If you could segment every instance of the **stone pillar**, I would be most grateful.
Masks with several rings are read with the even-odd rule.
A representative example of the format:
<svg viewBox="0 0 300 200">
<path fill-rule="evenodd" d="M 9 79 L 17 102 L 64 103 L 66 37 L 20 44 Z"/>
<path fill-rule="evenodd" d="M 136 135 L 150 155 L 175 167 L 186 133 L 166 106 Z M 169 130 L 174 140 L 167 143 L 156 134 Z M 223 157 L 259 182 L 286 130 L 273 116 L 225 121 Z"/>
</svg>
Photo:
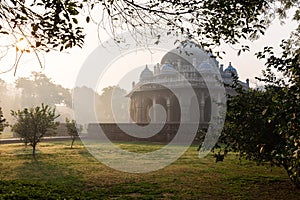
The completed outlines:
<svg viewBox="0 0 300 200">
<path fill-rule="evenodd" d="M 170 122 L 171 120 L 171 110 L 170 97 L 168 97 L 166 102 L 167 108 L 167 122 Z"/>
<path fill-rule="evenodd" d="M 220 72 L 223 73 L 223 69 L 224 65 L 222 63 L 220 66 Z"/>
<path fill-rule="evenodd" d="M 178 71 L 181 71 L 181 59 L 178 59 L 177 61 L 177 65 Z"/>
<path fill-rule="evenodd" d="M 154 96 L 152 100 L 152 106 L 153 110 L 152 108 L 153 112 L 153 120 L 152 118 L 153 122 L 157 122 L 157 115 L 155 106 L 156 104 L 156 97 Z"/>
<path fill-rule="evenodd" d="M 200 100 L 199 98 L 198 103 L 200 104 L 199 108 L 200 106 L 199 110 L 200 108 L 199 113 L 200 111 L 200 122 L 204 122 L 205 121 L 204 119 L 205 105 L 205 94 L 203 91 L 200 95 Z"/>
<path fill-rule="evenodd" d="M 219 116 L 218 110 L 219 104 L 219 95 L 217 91 L 214 91 L 211 95 L 210 93 L 211 97 L 211 119 L 215 120 L 213 119 L 218 116 Z"/>
<path fill-rule="evenodd" d="M 216 99 L 216 101 L 214 105 L 215 105 L 215 108 L 213 108 L 214 110 L 214 114 L 219 117 L 221 117 L 219 116 L 223 113 L 220 113 L 222 106 L 225 106 L 223 105 L 222 104 L 222 99 L 223 93 L 222 95 L 221 91 L 216 91 L 216 94 L 214 95 Z"/>
<path fill-rule="evenodd" d="M 142 123 L 143 121 L 143 110 L 142 99 L 140 96 L 138 100 L 137 113 L 137 118 L 136 122 L 138 123 Z"/>
<path fill-rule="evenodd" d="M 160 67 L 158 62 L 156 66 L 157 67 L 157 71 L 156 69 L 157 74 L 160 74 Z"/>
<path fill-rule="evenodd" d="M 133 108 L 133 101 L 132 98 L 130 104 L 129 119 L 129 123 L 132 123 L 134 120 L 135 110 Z"/>
<path fill-rule="evenodd" d="M 192 63 L 194 68 L 198 67 L 197 66 L 197 59 L 195 58 L 193 58 L 193 63 Z"/>
<path fill-rule="evenodd" d="M 184 122 L 188 122 L 190 120 L 189 113 L 190 113 L 189 110 L 191 101 L 191 97 L 189 97 L 183 94 L 180 98 L 179 101 L 179 102 L 181 109 L 181 118 L 182 116 L 181 121 Z"/>
</svg>

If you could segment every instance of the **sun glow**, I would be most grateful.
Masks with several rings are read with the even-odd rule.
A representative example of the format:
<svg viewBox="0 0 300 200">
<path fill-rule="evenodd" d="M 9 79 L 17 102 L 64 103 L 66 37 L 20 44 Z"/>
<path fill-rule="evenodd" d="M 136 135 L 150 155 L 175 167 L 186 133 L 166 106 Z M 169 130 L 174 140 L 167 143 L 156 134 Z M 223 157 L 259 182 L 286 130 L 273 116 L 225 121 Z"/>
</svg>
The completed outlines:
<svg viewBox="0 0 300 200">
<path fill-rule="evenodd" d="M 16 43 L 15 45 L 16 47 L 16 51 L 21 51 L 22 53 L 24 52 L 28 52 L 28 53 L 30 52 L 29 48 L 29 44 L 24 38 L 20 38 Z"/>
</svg>

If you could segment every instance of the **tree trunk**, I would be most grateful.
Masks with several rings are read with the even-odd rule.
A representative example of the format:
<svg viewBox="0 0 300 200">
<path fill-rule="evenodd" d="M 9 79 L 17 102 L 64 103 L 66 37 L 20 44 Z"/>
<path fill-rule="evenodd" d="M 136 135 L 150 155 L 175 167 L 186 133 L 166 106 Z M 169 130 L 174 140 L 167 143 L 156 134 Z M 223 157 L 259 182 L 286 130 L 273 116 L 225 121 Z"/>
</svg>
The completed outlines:
<svg viewBox="0 0 300 200">
<path fill-rule="evenodd" d="M 32 154 L 33 157 L 36 161 L 36 144 L 33 144 L 32 147 L 33 147 Z"/>
<path fill-rule="evenodd" d="M 71 148 L 73 148 L 74 140 L 75 142 L 76 137 L 73 136 L 72 139 Z"/>
</svg>

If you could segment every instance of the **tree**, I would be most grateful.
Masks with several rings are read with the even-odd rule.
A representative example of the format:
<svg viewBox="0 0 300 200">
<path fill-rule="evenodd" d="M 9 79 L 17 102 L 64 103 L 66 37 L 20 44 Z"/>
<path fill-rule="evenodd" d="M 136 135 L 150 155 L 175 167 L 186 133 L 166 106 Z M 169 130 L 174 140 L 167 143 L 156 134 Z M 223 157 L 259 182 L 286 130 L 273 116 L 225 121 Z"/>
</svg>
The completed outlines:
<svg viewBox="0 0 300 200">
<path fill-rule="evenodd" d="M 153 35 L 157 36 L 158 42 L 162 33 L 173 34 L 182 34 L 200 44 L 204 47 L 211 47 L 222 43 L 237 44 L 242 39 L 253 39 L 264 33 L 265 30 L 275 17 L 277 15 L 282 19 L 286 17 L 288 11 L 293 11 L 294 20 L 299 20 L 299 9 L 297 0 L 229 0 L 217 1 L 213 0 L 191 1 L 186 0 L 180 1 L 146 0 L 148 1 L 121 0 L 115 1 L 98 1 L 60 0 L 50 1 L 36 0 L 31 2 L 15 0 L 9 0 L 1 3 L 0 12 L 1 12 L 0 19 L 4 24 L 0 27 L 0 34 L 9 36 L 17 43 L 20 37 L 29 42 L 29 49 L 36 51 L 48 51 L 54 49 L 59 49 L 61 50 L 75 46 L 82 46 L 84 38 L 83 28 L 83 24 L 91 21 L 112 34 L 116 40 L 121 39 L 116 37 L 118 33 L 120 33 L 125 29 L 129 30 L 133 35 L 143 35 L 143 29 L 151 31 Z M 83 14 L 86 20 L 82 20 L 78 14 Z M 242 45 L 242 49 L 247 50 L 248 47 Z"/>
<path fill-rule="evenodd" d="M 129 122 L 128 105 L 128 99 L 126 96 L 127 92 L 123 89 L 118 86 L 109 86 L 102 89 L 102 93 L 100 96 L 99 95 L 97 109 L 98 107 L 97 113 L 100 121 L 103 122 Z M 114 115 L 118 115 L 119 116 L 114 116 Z"/>
<path fill-rule="evenodd" d="M 78 106 L 74 109 L 79 109 L 78 112 L 80 112 L 80 115 L 76 116 L 76 121 L 83 125 L 87 125 L 89 123 L 95 123 L 98 121 L 96 120 L 95 120 L 93 116 L 95 115 L 95 110 L 91 108 L 90 107 L 86 108 L 86 103 L 87 105 L 86 99 L 94 99 L 95 101 L 95 107 L 99 107 L 99 101 L 97 101 L 99 98 L 99 94 L 92 89 L 85 86 L 81 86 L 83 87 L 78 87 L 74 88 L 72 92 L 73 96 L 73 100 L 77 102 L 73 104 Z M 79 110 L 82 109 L 84 110 Z"/>
<path fill-rule="evenodd" d="M 15 111 L 11 111 L 12 116 L 18 121 L 12 126 L 12 131 L 20 135 L 20 137 L 24 140 L 25 144 L 28 143 L 33 148 L 32 155 L 35 160 L 36 150 L 36 146 L 46 134 L 53 133 L 53 135 L 55 130 L 59 123 L 54 121 L 58 116 L 55 112 L 55 109 L 53 109 L 47 105 L 41 104 L 43 105 L 29 108 L 25 108 L 22 110 Z"/>
<path fill-rule="evenodd" d="M 67 118 L 64 120 L 66 121 L 66 125 L 68 132 L 68 133 L 71 137 L 72 138 L 71 147 L 72 149 L 75 139 L 79 137 L 79 133 L 82 131 L 82 127 L 83 126 L 79 125 L 76 126 L 75 120 L 71 120 L 71 121 Z"/>
<path fill-rule="evenodd" d="M 247 45 L 239 44 L 242 40 L 253 40 L 264 34 L 266 30 L 273 20 L 278 17 L 282 20 L 288 16 L 293 16 L 293 20 L 299 20 L 299 8 L 297 0 L 227 0 L 219 1 L 213 0 L 191 1 L 187 0 L 179 1 L 170 1 L 156 0 L 138 1 L 121 0 L 117 1 L 96 1 L 89 3 L 90 9 L 98 9 L 103 10 L 102 16 L 99 25 L 104 28 L 108 26 L 112 35 L 119 43 L 122 39 L 115 37 L 125 29 L 130 31 L 134 36 L 143 35 L 145 31 L 150 31 L 152 35 L 157 36 L 157 43 L 163 34 L 183 35 L 209 51 L 216 45 L 225 44 L 233 44 L 242 51 L 250 50 Z"/>
<path fill-rule="evenodd" d="M 273 123 L 276 124 L 273 131 L 276 134 L 280 135 L 280 146 L 272 151 L 272 157 L 278 161 L 279 165 L 283 166 L 296 187 L 300 189 L 300 137 L 299 133 L 300 129 L 300 122 L 299 118 L 300 108 L 300 59 L 299 36 L 300 28 L 295 32 L 293 32 L 288 40 L 283 40 L 281 44 L 282 51 L 281 55 L 276 56 L 272 48 L 270 47 L 266 47 L 263 52 L 257 54 L 258 58 L 262 59 L 266 59 L 266 70 L 264 73 L 264 78 L 259 80 L 263 81 L 268 84 L 267 89 L 272 88 L 279 88 L 275 91 L 275 95 L 270 103 L 271 105 L 264 111 L 265 118 L 267 118 L 269 123 Z M 281 72 L 284 76 L 282 79 L 275 76 L 274 71 Z"/>
<path fill-rule="evenodd" d="M 81 27 L 79 27 L 77 18 L 79 11 L 83 8 L 83 4 L 79 1 L 71 1 L 67 0 L 59 1 L 47 1 L 41 0 L 29 1 L 9 0 L 7 1 L 1 1 L 0 8 L 0 18 L 1 22 L 0 31 L 0 35 L 4 36 L 7 35 L 14 39 L 15 43 L 19 42 L 20 38 L 27 40 L 30 49 L 49 51 L 50 49 L 57 48 L 59 49 L 70 48 L 76 45 L 81 46 L 83 42 L 84 35 Z"/>
<path fill-rule="evenodd" d="M 298 116 L 300 103 L 298 99 L 290 93 L 291 87 L 284 87 L 276 85 L 267 85 L 265 90 L 250 89 L 249 91 L 238 89 L 238 95 L 230 98 L 228 102 L 228 107 L 225 126 L 220 141 L 226 145 L 224 152 L 231 151 L 238 152 L 240 156 L 249 160 L 253 160 L 260 164 L 268 163 L 272 166 L 276 166 L 283 167 L 296 188 L 300 188 L 300 138 L 299 131 L 300 125 Z"/>
<path fill-rule="evenodd" d="M 8 126 L 8 123 L 7 125 L 6 120 L 3 115 L 2 109 L 0 106 L 0 133 L 3 131 L 6 126 Z"/>
<path fill-rule="evenodd" d="M 8 84 L 4 81 L 0 79 L 0 92 L 1 96 L 0 100 L 0 104 L 2 108 L 3 115 L 4 115 L 8 123 L 12 121 L 12 117 L 10 115 L 10 110 L 14 109 L 18 109 L 20 106 L 20 96 L 18 91 L 13 86 Z"/>
<path fill-rule="evenodd" d="M 52 50 L 61 50 L 59 51 L 77 46 L 81 47 L 83 44 L 85 35 L 82 27 L 78 25 L 78 19 L 79 11 L 83 9 L 83 4 L 81 1 L 73 0 L 56 0 L 52 1 L 38 0 L 31 1 L 19 0 L 9 0 L 0 2 L 0 35 L 1 39 L 0 54 L 0 59 L 7 55 L 8 51 L 13 48 L 15 49 L 15 59 L 12 65 L 9 69 L 1 70 L 1 74 L 14 69 L 16 74 L 18 64 L 24 53 L 34 53 L 41 66 L 42 66 L 39 53 L 42 52 L 48 52 Z"/>
<path fill-rule="evenodd" d="M 284 168 L 295 187 L 300 189 L 300 122 L 299 118 L 300 108 L 300 39 L 300 26 L 292 32 L 290 38 L 283 40 L 280 45 L 281 51 L 279 55 L 274 53 L 274 47 L 264 47 L 263 51 L 256 54 L 259 59 L 265 59 L 265 64 L 266 68 L 263 72 L 263 77 L 257 79 L 264 82 L 265 86 L 264 90 L 254 90 L 244 91 L 237 87 L 238 95 L 229 99 L 228 104 L 228 109 L 225 126 L 221 140 L 226 145 L 224 155 L 228 150 L 239 152 L 240 156 L 250 160 L 253 160 L 260 164 L 268 163 L 272 166 L 279 166 Z M 297 10 L 297 15 L 293 16 L 296 20 L 300 20 L 300 12 Z M 279 72 L 283 77 L 275 76 Z M 284 16 L 285 11 L 282 11 Z"/>
<path fill-rule="evenodd" d="M 22 106 L 26 107 L 27 106 L 31 106 L 43 103 L 53 107 L 56 104 L 64 104 L 69 107 L 71 107 L 71 94 L 69 90 L 59 85 L 53 83 L 52 80 L 45 75 L 41 73 L 33 72 L 31 78 L 21 78 L 17 79 L 16 84 L 17 89 L 22 89 Z"/>
</svg>

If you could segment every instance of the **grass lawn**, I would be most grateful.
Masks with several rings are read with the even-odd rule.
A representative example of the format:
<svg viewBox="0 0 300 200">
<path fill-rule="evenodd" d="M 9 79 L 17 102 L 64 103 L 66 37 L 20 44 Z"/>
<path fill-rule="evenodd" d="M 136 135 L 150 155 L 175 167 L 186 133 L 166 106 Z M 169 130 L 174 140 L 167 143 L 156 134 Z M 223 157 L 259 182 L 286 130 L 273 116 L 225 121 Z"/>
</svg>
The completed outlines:
<svg viewBox="0 0 300 200">
<path fill-rule="evenodd" d="M 294 190 L 284 170 L 280 168 L 270 168 L 266 166 L 257 166 L 255 163 L 238 159 L 233 153 L 227 156 L 223 162 L 215 163 L 215 159 L 210 155 L 203 159 L 199 159 L 197 155 L 196 146 L 192 146 L 179 160 L 164 169 L 146 174 L 133 174 L 116 171 L 98 162 L 84 147 L 78 140 L 74 148 L 70 150 L 70 142 L 40 143 L 37 148 L 37 161 L 32 160 L 30 147 L 25 148 L 23 144 L 0 145 L 0 199 L 116 199 L 300 199 L 300 191 Z M 140 144 L 124 143 L 119 145 L 123 148 L 133 151 L 147 151 L 162 147 L 157 144 Z"/>
</svg>

